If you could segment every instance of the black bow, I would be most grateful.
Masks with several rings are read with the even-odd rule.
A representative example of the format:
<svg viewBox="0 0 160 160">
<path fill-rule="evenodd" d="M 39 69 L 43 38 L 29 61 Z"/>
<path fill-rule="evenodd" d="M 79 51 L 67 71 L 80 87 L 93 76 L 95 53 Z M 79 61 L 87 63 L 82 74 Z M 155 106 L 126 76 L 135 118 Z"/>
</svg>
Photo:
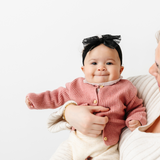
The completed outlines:
<svg viewBox="0 0 160 160">
<path fill-rule="evenodd" d="M 90 44 L 94 44 L 93 45 L 97 43 L 102 43 L 107 46 L 111 48 L 116 48 L 117 44 L 120 43 L 121 37 L 120 35 L 113 36 L 108 34 L 104 35 L 102 35 L 102 38 L 97 37 L 99 36 L 88 37 L 90 38 L 85 38 L 82 42 L 84 46 L 84 47 Z"/>
</svg>

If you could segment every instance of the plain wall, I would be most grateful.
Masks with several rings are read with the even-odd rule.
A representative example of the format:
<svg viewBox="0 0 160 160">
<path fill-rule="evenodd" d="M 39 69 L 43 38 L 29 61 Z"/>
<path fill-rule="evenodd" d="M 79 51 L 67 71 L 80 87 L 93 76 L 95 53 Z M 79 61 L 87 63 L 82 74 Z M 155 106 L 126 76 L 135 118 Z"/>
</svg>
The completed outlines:
<svg viewBox="0 0 160 160">
<path fill-rule="evenodd" d="M 122 75 L 125 78 L 138 75 L 149 74 L 148 69 L 154 61 L 154 54 L 157 43 L 155 39 L 155 35 L 156 31 L 160 30 L 160 8 L 160 0 L 154 0 L 152 1 L 146 0 L 91 0 L 29 0 L 25 1 L 21 0 L 6 0 L 0 2 L 0 93 L 0 103 L 1 107 L 0 116 L 0 159 L 5 160 L 48 160 L 54 152 L 60 143 L 67 139 L 70 131 L 64 131 L 54 134 L 49 132 L 46 127 L 47 117 L 55 110 L 29 110 L 25 104 L 25 97 L 27 93 L 32 92 L 38 93 L 43 91 L 50 90 L 63 86 L 68 82 L 78 77 L 83 76 L 81 69 L 81 60 L 82 40 L 87 37 L 102 34 L 122 35 L 122 40 L 120 43 L 123 53 L 123 60 L 124 70 Z"/>
</svg>

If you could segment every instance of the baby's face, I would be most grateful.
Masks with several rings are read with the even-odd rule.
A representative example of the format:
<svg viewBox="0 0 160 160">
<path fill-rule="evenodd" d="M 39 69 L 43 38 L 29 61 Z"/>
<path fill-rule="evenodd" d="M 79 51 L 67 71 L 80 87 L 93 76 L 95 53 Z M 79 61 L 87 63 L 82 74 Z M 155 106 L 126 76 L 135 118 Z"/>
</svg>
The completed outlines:
<svg viewBox="0 0 160 160">
<path fill-rule="evenodd" d="M 119 78 L 121 73 L 123 70 L 123 66 L 121 66 L 120 61 L 120 59 L 118 53 L 116 49 L 112 49 L 102 44 L 101 44 L 89 52 L 87 54 L 84 61 L 84 66 L 81 67 L 81 68 L 85 75 L 86 80 L 90 83 L 101 83 L 115 80 Z"/>
</svg>

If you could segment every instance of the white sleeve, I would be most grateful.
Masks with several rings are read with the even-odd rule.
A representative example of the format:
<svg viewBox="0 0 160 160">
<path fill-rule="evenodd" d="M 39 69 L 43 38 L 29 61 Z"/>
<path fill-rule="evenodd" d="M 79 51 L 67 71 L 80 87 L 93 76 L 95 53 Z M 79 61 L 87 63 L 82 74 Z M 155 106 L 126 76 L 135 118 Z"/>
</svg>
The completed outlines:
<svg viewBox="0 0 160 160">
<path fill-rule="evenodd" d="M 71 125 L 62 118 L 63 117 L 63 113 L 65 109 L 65 108 L 68 104 L 73 103 L 77 105 L 77 103 L 73 101 L 68 101 L 62 106 L 61 106 L 59 110 L 55 112 L 54 112 L 51 114 L 50 115 L 47 122 L 47 127 L 49 131 L 54 133 L 55 132 L 61 131 L 62 130 L 71 129 L 72 127 Z"/>
<path fill-rule="evenodd" d="M 141 126 L 140 126 L 132 132 L 127 128 L 123 130 L 120 138 L 119 145 L 120 160 L 139 160 L 146 159 L 144 160 L 157 159 L 160 155 L 158 151 L 160 147 L 159 142 L 158 141 L 160 138 L 156 137 L 156 141 L 153 140 L 155 135 L 158 136 L 158 133 L 151 135 L 153 133 L 145 133 L 144 131 L 149 127 L 150 127 L 155 120 L 160 114 L 160 108 L 159 110 L 160 102 L 160 94 L 159 89 L 157 85 L 156 79 L 153 76 L 149 75 L 139 75 L 141 76 L 136 76 L 128 78 L 136 87 L 138 92 L 138 97 L 143 99 L 144 105 L 146 107 L 147 117 L 147 125 Z M 153 158 L 152 156 L 157 156 L 157 158 Z M 157 147 L 156 143 L 157 144 L 159 145 L 158 147 Z"/>
</svg>

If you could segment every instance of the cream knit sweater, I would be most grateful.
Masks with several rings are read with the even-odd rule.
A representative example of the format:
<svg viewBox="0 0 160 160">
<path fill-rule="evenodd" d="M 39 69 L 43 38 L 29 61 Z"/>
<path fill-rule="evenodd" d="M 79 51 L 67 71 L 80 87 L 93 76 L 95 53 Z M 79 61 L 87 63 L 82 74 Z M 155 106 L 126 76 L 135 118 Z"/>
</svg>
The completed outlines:
<svg viewBox="0 0 160 160">
<path fill-rule="evenodd" d="M 129 79 L 136 86 L 138 90 L 138 96 L 144 100 L 144 105 L 146 106 L 147 114 L 147 125 L 139 127 L 134 131 L 132 132 L 127 128 L 122 132 L 119 144 L 120 160 L 160 160 L 160 133 L 148 133 L 144 132 L 145 130 L 149 128 L 152 124 L 160 115 L 160 94 L 158 89 L 156 80 L 151 76 L 136 76 L 138 77 L 133 77 Z"/>
</svg>

